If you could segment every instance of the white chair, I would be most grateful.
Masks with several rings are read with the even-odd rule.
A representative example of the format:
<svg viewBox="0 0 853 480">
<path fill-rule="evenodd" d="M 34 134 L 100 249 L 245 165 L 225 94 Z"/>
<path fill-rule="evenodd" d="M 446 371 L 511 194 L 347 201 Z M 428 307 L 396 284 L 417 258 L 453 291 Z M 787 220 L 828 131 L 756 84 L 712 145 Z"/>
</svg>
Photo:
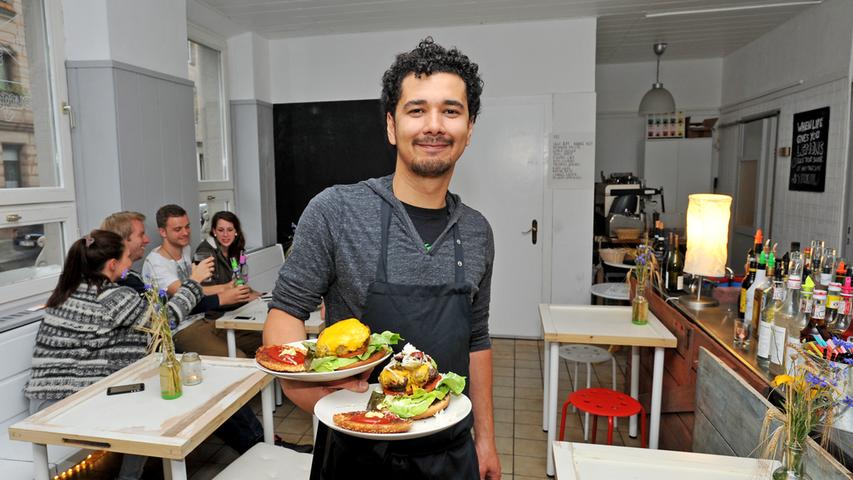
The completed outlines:
<svg viewBox="0 0 853 480">
<path fill-rule="evenodd" d="M 592 364 L 601 363 L 610 360 L 612 364 L 612 389 L 616 391 L 616 374 L 617 370 L 615 357 L 606 349 L 596 346 L 581 344 L 562 345 L 559 349 L 559 356 L 569 362 L 574 362 L 573 387 L 573 391 L 577 391 L 578 379 L 578 366 L 581 362 L 586 364 L 586 388 L 591 388 Z M 588 437 L 589 414 L 586 412 L 583 423 L 584 431 L 584 440 L 586 441 Z M 575 412 L 576 408 L 573 406 L 571 411 Z M 618 420 L 614 419 L 614 426 Z"/>
<path fill-rule="evenodd" d="M 279 271 L 285 260 L 283 249 L 279 243 L 274 245 L 254 250 L 247 253 L 247 263 L 250 286 L 257 291 L 262 292 L 271 292 L 273 289 L 277 280 Z"/>
<path fill-rule="evenodd" d="M 233 462 L 216 476 L 214 480 L 282 479 L 294 480 L 309 479 L 313 455 L 305 453 L 299 453 L 283 447 L 274 446 L 262 442 L 255 445 Z"/>
</svg>

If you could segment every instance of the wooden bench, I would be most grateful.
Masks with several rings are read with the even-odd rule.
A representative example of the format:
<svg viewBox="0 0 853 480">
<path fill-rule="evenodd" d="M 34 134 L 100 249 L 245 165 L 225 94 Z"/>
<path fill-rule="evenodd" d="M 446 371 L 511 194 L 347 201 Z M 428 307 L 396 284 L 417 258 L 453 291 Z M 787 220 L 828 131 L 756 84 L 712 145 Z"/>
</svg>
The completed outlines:
<svg viewBox="0 0 853 480">
<path fill-rule="evenodd" d="M 271 445 L 261 442 L 251 448 L 217 475 L 213 480 L 239 480 L 262 479 L 273 479 L 278 478 L 291 480 L 309 479 L 313 455 L 305 453 L 299 453 L 289 449 Z"/>
<path fill-rule="evenodd" d="M 702 347 L 699 352 L 699 364 L 696 388 L 696 405 L 693 430 L 693 452 L 757 458 L 760 453 L 760 434 L 763 420 L 768 409 L 775 407 L 759 394 L 744 380 L 718 358 Z M 852 473 L 810 438 L 806 448 L 805 471 L 814 480 L 849 480 Z"/>
</svg>

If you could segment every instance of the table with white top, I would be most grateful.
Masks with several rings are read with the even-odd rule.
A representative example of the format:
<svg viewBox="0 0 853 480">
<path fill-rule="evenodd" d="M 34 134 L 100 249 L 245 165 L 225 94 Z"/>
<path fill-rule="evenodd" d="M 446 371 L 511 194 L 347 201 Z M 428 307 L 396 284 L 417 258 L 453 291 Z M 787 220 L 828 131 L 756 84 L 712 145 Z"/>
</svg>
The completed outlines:
<svg viewBox="0 0 853 480">
<path fill-rule="evenodd" d="M 236 330 L 241 330 L 262 332 L 268 313 L 268 299 L 258 298 L 243 306 L 227 313 L 215 321 L 215 328 L 226 329 L 226 338 L 229 357 L 236 357 Z M 305 324 L 306 332 L 310 338 L 316 337 L 323 328 L 323 322 L 320 317 L 320 311 L 312 312 Z M 245 352 L 250 354 L 254 352 Z"/>
<path fill-rule="evenodd" d="M 264 442 L 274 445 L 272 377 L 256 368 L 252 360 L 202 356 L 204 382 L 194 386 L 184 386 L 182 396 L 173 400 L 161 399 L 159 383 L 159 363 L 154 355 L 150 355 L 13 425 L 8 430 L 11 439 L 33 443 L 33 465 L 36 480 L 50 480 L 46 444 L 71 446 L 163 458 L 166 478 L 183 480 L 187 479 L 185 457 L 226 420 L 258 393 L 262 392 Z M 144 391 L 117 395 L 106 395 L 107 387 L 144 382 Z"/>
<path fill-rule="evenodd" d="M 637 480 L 682 480 L 686 478 L 693 480 L 744 480 L 771 479 L 773 471 L 781 465 L 779 461 L 678 451 L 652 450 L 638 448 L 563 442 L 553 442 L 553 459 L 556 466 L 556 480 L 592 480 L 626 478 Z"/>
<path fill-rule="evenodd" d="M 629 299 L 628 285 L 624 282 L 609 282 L 605 283 L 599 283 L 591 286 L 591 294 L 604 299 L 624 301 L 630 300 Z"/>
<path fill-rule="evenodd" d="M 548 431 L 548 451 L 550 452 L 557 435 L 556 414 L 558 388 L 559 358 L 558 351 L 561 343 L 574 343 L 598 345 L 619 345 L 632 347 L 630 390 L 632 398 L 638 398 L 639 382 L 639 347 L 654 347 L 654 361 L 648 446 L 653 449 L 658 448 L 663 371 L 664 348 L 676 348 L 677 339 L 652 313 L 648 312 L 648 323 L 642 326 L 631 323 L 631 306 L 561 305 L 539 304 L 539 312 L 544 334 L 545 347 L 544 370 L 545 378 L 543 400 L 543 429 Z M 630 418 L 629 435 L 637 437 L 637 416 Z M 554 460 L 552 455 L 547 455 L 547 475 L 554 475 Z"/>
</svg>

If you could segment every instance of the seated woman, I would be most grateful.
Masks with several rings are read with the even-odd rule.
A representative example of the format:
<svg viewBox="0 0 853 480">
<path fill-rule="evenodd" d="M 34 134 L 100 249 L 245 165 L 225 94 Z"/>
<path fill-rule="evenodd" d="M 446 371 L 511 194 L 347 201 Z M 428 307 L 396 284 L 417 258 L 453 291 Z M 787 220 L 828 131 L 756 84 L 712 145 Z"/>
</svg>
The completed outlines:
<svg viewBox="0 0 853 480">
<path fill-rule="evenodd" d="M 200 243 L 195 252 L 194 259 L 198 260 L 212 255 L 215 259 L 213 275 L 205 283 L 205 285 L 217 285 L 229 283 L 235 280 L 235 275 L 233 267 L 234 262 L 239 263 L 245 249 L 245 241 L 239 219 L 234 213 L 227 211 L 222 211 L 215 213 L 211 221 L 210 236 Z M 253 300 L 260 295 L 253 290 L 249 300 Z"/>
<path fill-rule="evenodd" d="M 89 234 L 74 242 L 69 250 L 57 286 L 47 301 L 44 318 L 39 328 L 34 348 L 31 377 L 23 392 L 30 401 L 30 414 L 62 399 L 113 373 L 145 356 L 148 342 L 147 335 L 134 327 L 147 321 L 147 301 L 130 287 L 120 287 L 115 283 L 131 266 L 130 253 L 121 237 L 115 233 L 102 230 L 94 230 Z M 194 266 L 189 280 L 185 282 L 167 304 L 169 321 L 178 323 L 184 319 L 203 296 L 200 282 L 209 277 L 209 271 Z M 140 479 L 146 457 L 125 455 L 118 479 Z"/>
</svg>

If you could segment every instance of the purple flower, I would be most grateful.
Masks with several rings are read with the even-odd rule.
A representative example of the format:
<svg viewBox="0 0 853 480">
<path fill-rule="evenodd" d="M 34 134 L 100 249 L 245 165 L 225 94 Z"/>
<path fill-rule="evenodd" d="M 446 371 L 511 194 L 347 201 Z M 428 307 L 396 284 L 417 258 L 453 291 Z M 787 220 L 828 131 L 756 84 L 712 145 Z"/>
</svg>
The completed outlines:
<svg viewBox="0 0 853 480">
<path fill-rule="evenodd" d="M 158 296 L 161 298 L 165 299 L 167 296 L 167 290 L 163 288 L 160 288 L 158 292 Z"/>
<path fill-rule="evenodd" d="M 146 283 L 145 285 L 144 283 L 144 290 L 147 292 L 153 290 L 153 286 L 150 284 Z"/>
<path fill-rule="evenodd" d="M 823 379 L 809 372 L 805 372 L 805 380 L 811 384 L 818 387 L 827 387 L 827 382 Z"/>
<path fill-rule="evenodd" d="M 171 330 L 175 330 L 177 327 L 177 322 L 173 320 L 171 320 L 170 319 L 169 324 Z"/>
<path fill-rule="evenodd" d="M 849 357 L 844 359 L 844 362 L 848 364 L 853 365 L 853 358 L 849 358 Z"/>
<path fill-rule="evenodd" d="M 637 263 L 641 265 L 645 265 L 646 263 L 646 259 L 644 254 L 637 256 Z"/>
<path fill-rule="evenodd" d="M 844 396 L 846 397 L 841 401 L 845 406 L 853 408 L 853 397 L 848 396 Z"/>
</svg>

